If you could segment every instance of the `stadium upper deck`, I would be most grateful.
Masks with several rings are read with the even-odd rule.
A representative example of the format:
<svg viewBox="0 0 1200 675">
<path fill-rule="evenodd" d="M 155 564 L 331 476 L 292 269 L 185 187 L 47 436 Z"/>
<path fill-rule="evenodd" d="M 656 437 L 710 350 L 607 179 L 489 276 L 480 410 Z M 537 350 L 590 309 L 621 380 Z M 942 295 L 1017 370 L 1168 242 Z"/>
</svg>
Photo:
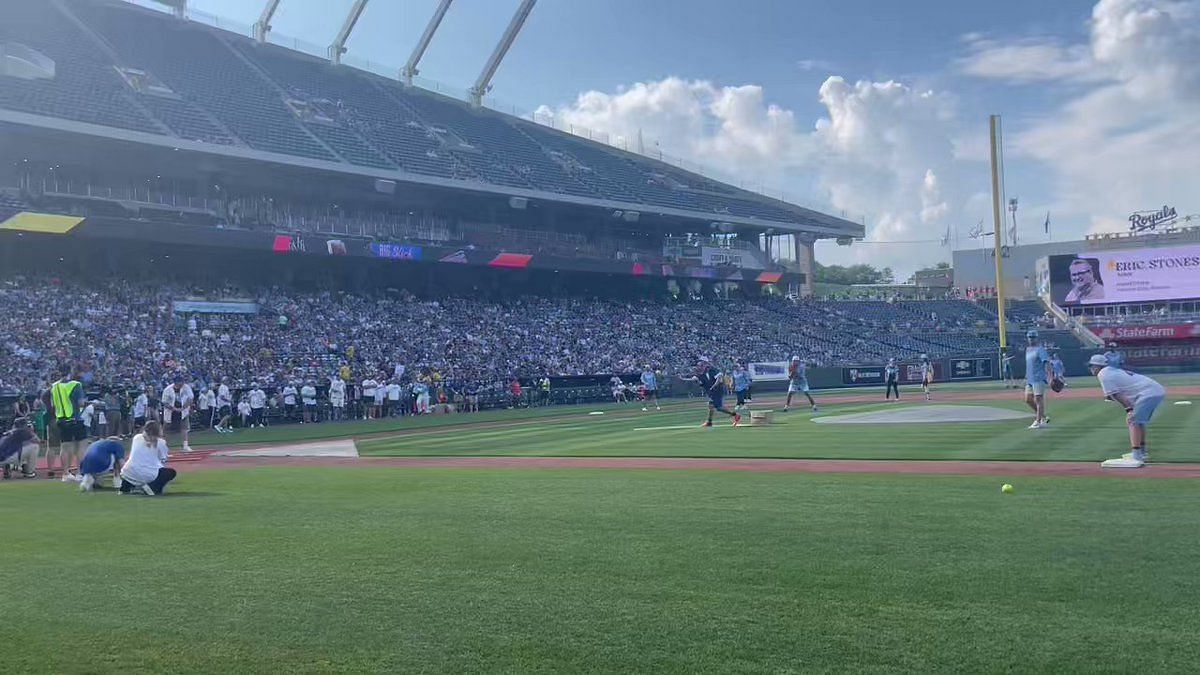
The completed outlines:
<svg viewBox="0 0 1200 675">
<path fill-rule="evenodd" d="M 228 156 L 263 160 L 414 183 L 723 222 L 826 237 L 862 237 L 862 225 L 742 190 L 653 160 L 486 109 L 477 108 L 384 78 L 149 10 L 110 0 L 53 0 L 46 2 L 0 0 L 0 42 L 34 50 L 25 60 L 42 62 L 52 77 L 6 78 L 0 90 L 0 121 Z"/>
</svg>

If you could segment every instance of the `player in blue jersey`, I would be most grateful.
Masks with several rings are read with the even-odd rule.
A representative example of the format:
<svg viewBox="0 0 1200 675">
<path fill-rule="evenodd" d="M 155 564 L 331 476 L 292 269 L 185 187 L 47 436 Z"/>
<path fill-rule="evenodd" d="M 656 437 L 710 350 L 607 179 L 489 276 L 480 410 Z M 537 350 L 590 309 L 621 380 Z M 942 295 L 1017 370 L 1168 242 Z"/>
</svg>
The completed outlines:
<svg viewBox="0 0 1200 675">
<path fill-rule="evenodd" d="M 1054 377 L 1049 354 L 1040 341 L 1038 332 L 1034 329 L 1027 332 L 1025 402 L 1034 411 L 1036 416 L 1034 422 L 1030 425 L 1029 429 L 1038 429 L 1046 427 L 1050 422 L 1045 409 L 1045 391 Z"/>
<path fill-rule="evenodd" d="M 113 479 L 113 488 L 120 488 L 120 471 L 125 452 L 120 437 L 112 436 L 93 442 L 87 449 L 80 464 L 80 492 L 91 492 L 103 475 L 111 472 Z"/>
<path fill-rule="evenodd" d="M 733 418 L 733 426 L 740 425 L 742 415 L 724 408 L 725 383 L 723 374 L 711 365 L 709 359 L 702 357 L 698 360 L 696 373 L 689 377 L 680 376 L 680 380 L 696 382 L 705 393 L 708 398 L 708 404 L 707 421 L 701 426 L 711 428 L 714 411 L 718 411 Z"/>
<path fill-rule="evenodd" d="M 661 409 L 657 395 L 658 387 L 657 375 L 651 366 L 647 364 L 640 376 L 640 381 L 644 388 L 644 403 L 648 404 L 652 401 L 657 411 Z M 642 411 L 648 411 L 648 407 L 643 407 Z"/>
</svg>

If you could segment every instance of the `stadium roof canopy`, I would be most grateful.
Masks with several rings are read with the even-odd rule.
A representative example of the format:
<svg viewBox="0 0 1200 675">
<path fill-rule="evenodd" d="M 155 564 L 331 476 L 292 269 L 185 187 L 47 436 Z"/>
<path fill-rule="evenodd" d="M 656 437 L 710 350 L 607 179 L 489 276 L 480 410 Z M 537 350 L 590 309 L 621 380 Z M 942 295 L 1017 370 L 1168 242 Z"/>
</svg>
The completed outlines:
<svg viewBox="0 0 1200 675">
<path fill-rule="evenodd" d="M 0 89 L 0 122 L 221 157 L 259 161 L 391 181 L 611 210 L 635 222 L 638 215 L 683 218 L 732 228 L 803 234 L 813 238 L 862 238 L 864 225 L 732 186 L 654 159 L 405 84 L 398 81 L 233 33 L 114 0 L 72 0 L 60 3 L 21 3 L 9 13 L 14 31 L 27 32 L 29 44 L 56 61 L 57 78 L 35 82 L 7 80 Z M 77 30 L 73 45 L 60 45 L 65 31 Z M 178 11 L 185 0 L 158 0 Z M 32 34 L 49 23 L 45 35 Z"/>
</svg>

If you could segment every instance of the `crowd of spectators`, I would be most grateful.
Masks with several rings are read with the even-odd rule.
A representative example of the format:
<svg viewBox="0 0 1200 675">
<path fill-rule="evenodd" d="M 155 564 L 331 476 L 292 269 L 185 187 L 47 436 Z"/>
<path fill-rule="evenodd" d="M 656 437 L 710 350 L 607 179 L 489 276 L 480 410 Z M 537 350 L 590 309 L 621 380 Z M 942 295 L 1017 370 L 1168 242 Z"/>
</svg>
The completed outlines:
<svg viewBox="0 0 1200 675">
<path fill-rule="evenodd" d="M 886 303 L 761 300 L 680 302 L 522 296 L 499 301 L 465 297 L 419 298 L 399 290 L 366 295 L 335 291 L 307 292 L 281 288 L 198 288 L 172 283 L 137 283 L 125 280 L 93 282 L 59 278 L 11 277 L 0 283 L 0 300 L 7 310 L 0 318 L 0 391 L 30 393 L 41 390 L 55 365 L 79 364 L 86 384 L 159 388 L 176 372 L 203 386 L 227 377 L 235 387 L 279 387 L 288 382 L 313 380 L 324 387 L 330 378 L 349 371 L 351 382 L 434 369 L 449 381 L 503 389 L 513 377 L 528 378 L 639 373 L 647 364 L 669 373 L 689 370 L 699 354 L 730 360 L 778 361 L 796 353 L 815 366 L 859 363 L 991 349 L 993 321 L 979 307 L 960 301 Z M 255 314 L 180 314 L 174 300 L 228 300 L 234 297 L 257 304 Z"/>
</svg>

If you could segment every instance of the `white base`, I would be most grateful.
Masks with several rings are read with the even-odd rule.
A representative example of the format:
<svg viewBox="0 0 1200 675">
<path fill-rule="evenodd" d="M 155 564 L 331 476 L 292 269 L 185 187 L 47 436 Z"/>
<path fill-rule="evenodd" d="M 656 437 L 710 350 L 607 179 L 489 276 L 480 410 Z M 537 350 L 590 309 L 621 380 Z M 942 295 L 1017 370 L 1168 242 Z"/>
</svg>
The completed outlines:
<svg viewBox="0 0 1200 675">
<path fill-rule="evenodd" d="M 1144 462 L 1130 458 L 1121 458 L 1119 459 L 1112 459 L 1106 460 L 1101 463 L 1101 468 L 1135 469 L 1144 467 Z"/>
<path fill-rule="evenodd" d="M 750 422 L 751 426 L 764 426 L 772 424 L 773 420 L 774 411 L 770 410 L 766 410 L 762 411 L 750 411 Z"/>
</svg>

